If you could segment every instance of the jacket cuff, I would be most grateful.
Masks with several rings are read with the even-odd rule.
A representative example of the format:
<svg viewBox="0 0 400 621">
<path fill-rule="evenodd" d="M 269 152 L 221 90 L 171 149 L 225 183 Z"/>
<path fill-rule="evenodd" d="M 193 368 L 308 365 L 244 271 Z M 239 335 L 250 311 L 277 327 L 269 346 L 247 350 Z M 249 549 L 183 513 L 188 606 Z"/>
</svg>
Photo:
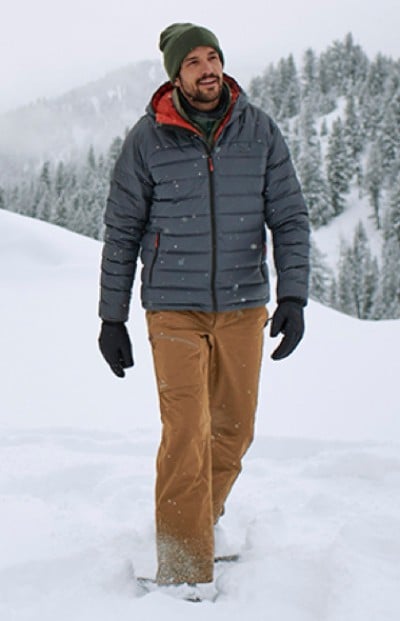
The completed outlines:
<svg viewBox="0 0 400 621">
<path fill-rule="evenodd" d="M 307 300 L 303 298 L 294 297 L 286 296 L 288 297 L 279 298 L 278 300 L 278 304 L 279 304 L 283 302 L 288 301 L 294 302 L 302 306 L 303 307 L 307 306 Z"/>
</svg>

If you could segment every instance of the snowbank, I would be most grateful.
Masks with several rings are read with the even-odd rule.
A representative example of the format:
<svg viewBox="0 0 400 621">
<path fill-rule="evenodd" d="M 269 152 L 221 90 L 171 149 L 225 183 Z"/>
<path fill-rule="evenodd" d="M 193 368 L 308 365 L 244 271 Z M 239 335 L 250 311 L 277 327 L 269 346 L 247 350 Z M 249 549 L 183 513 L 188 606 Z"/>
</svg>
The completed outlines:
<svg viewBox="0 0 400 621">
<path fill-rule="evenodd" d="M 114 378 L 97 351 L 97 305 L 100 244 L 44 223 L 1 211 L 0 274 L 2 297 L 0 312 L 0 430 L 0 618 L 6 621 L 62 621 L 164 619 L 238 620 L 244 618 L 265 621 L 399 621 L 400 603 L 398 596 L 400 545 L 400 422 L 397 386 L 400 322 L 360 322 L 311 302 L 307 310 L 307 334 L 298 351 L 285 361 L 274 363 L 268 356 L 277 343 L 266 337 L 256 441 L 246 457 L 245 468 L 230 498 L 222 525 L 233 552 L 241 552 L 241 562 L 216 569 L 217 601 L 192 604 L 156 592 L 139 598 L 131 573 L 154 575 L 155 567 L 153 505 L 154 459 L 160 432 L 152 367 L 142 311 L 135 295 L 129 328 L 134 340 L 137 364 L 124 381 Z"/>
</svg>

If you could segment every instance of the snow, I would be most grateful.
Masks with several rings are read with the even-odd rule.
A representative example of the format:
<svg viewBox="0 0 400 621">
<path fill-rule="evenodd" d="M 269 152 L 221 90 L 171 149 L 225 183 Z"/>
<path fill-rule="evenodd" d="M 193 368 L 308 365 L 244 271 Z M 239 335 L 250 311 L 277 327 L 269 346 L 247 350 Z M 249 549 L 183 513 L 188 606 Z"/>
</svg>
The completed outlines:
<svg viewBox="0 0 400 621">
<path fill-rule="evenodd" d="M 325 260 L 330 267 L 337 274 L 340 255 L 341 242 L 345 241 L 348 245 L 352 245 L 356 227 L 360 221 L 364 225 L 369 241 L 372 254 L 380 261 L 383 241 L 381 233 L 375 226 L 373 216 L 373 210 L 366 192 L 360 193 L 359 187 L 353 179 L 350 185 L 350 192 L 344 196 L 346 206 L 344 212 L 335 218 L 327 225 L 313 231 L 313 236 L 318 248 L 325 256 Z M 321 127 L 323 118 L 326 122 L 329 134 L 321 137 L 321 146 L 322 160 L 326 166 L 329 137 L 334 121 L 340 118 L 344 124 L 346 116 L 345 114 L 347 102 L 345 97 L 338 97 L 335 109 L 328 114 L 321 117 L 316 124 L 317 128 Z M 362 163 L 362 170 L 367 170 L 367 154 L 363 154 Z M 382 196 L 382 222 L 385 209 L 386 197 Z"/>
<path fill-rule="evenodd" d="M 382 243 L 382 238 L 374 223 L 372 209 L 367 196 L 359 196 L 358 188 L 353 185 L 349 194 L 345 197 L 347 206 L 344 212 L 333 219 L 328 225 L 313 231 L 313 235 L 318 247 L 325 255 L 326 259 L 336 273 L 340 254 L 341 240 L 352 246 L 355 230 L 359 222 L 363 223 L 370 245 L 371 252 L 379 261 L 381 257 Z"/>
<path fill-rule="evenodd" d="M 217 602 L 190 603 L 156 592 L 139 598 L 131 576 L 132 564 L 137 574 L 154 575 L 155 563 L 153 500 L 155 457 L 160 431 L 152 363 L 136 288 L 128 329 L 133 337 L 136 365 L 123 380 L 113 377 L 97 350 L 98 321 L 96 317 L 101 244 L 39 221 L 0 210 L 0 276 L 2 295 L 0 315 L 0 375 L 2 382 L 0 397 L 0 618 L 5 621 L 65 621 L 154 619 L 237 620 L 246 617 L 264 621 L 398 621 L 400 615 L 398 588 L 400 577 L 400 422 L 397 384 L 400 337 L 399 321 L 367 322 L 350 318 L 311 302 L 306 310 L 307 330 L 303 343 L 287 361 L 272 362 L 268 356 L 278 343 L 266 336 L 255 442 L 245 459 L 244 469 L 231 495 L 221 526 L 234 552 L 241 551 L 241 562 L 216 568 Z"/>
<path fill-rule="evenodd" d="M 345 117 L 345 113 L 347 104 L 346 97 L 341 96 L 337 98 L 335 108 L 329 113 L 320 117 L 319 122 L 318 120 L 317 126 L 321 126 L 323 118 L 325 119 L 329 135 L 331 133 L 333 124 L 339 117 L 344 123 Z"/>
</svg>

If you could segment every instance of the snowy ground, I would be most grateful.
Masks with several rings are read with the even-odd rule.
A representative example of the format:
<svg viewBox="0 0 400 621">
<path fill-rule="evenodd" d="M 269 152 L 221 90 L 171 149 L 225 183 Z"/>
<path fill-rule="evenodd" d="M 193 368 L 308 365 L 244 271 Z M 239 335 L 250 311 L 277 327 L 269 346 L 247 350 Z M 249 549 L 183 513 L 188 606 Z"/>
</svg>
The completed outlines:
<svg viewBox="0 0 400 621">
<path fill-rule="evenodd" d="M 0 274 L 2 301 L 0 312 L 0 617 L 2 621 L 99 621 L 149 619 L 236 619 L 248 618 L 263 621 L 396 621 L 400 618 L 400 410 L 397 386 L 400 322 L 359 322 L 311 302 L 307 310 L 307 335 L 299 350 L 285 362 L 273 363 L 268 356 L 276 341 L 266 340 L 256 440 L 246 458 L 244 471 L 232 493 L 222 525 L 232 550 L 242 552 L 241 562 L 216 569 L 216 585 L 220 596 L 215 603 L 190 604 L 156 592 L 139 598 L 130 575 L 132 563 L 138 573 L 152 575 L 155 569 L 153 509 L 154 461 L 159 435 L 157 402 L 142 311 L 135 301 L 129 328 L 134 340 L 136 365 L 123 382 L 112 376 L 97 351 L 98 322 L 96 314 L 100 244 L 43 223 L 1 211 Z"/>
</svg>

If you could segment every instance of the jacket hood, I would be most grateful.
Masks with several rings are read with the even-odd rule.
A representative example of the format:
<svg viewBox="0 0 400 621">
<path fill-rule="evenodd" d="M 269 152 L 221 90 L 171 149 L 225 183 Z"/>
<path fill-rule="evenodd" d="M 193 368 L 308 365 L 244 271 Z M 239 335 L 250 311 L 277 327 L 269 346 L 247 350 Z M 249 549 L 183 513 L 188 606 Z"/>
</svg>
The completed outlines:
<svg viewBox="0 0 400 621">
<path fill-rule="evenodd" d="M 180 115 L 173 104 L 172 96 L 175 86 L 169 81 L 160 86 L 153 96 L 145 111 L 159 124 L 173 125 L 186 128 L 196 133 L 201 133 Z M 222 123 L 223 128 L 233 116 L 235 110 L 234 117 L 247 103 L 247 96 L 236 81 L 231 77 L 224 73 L 223 77 L 230 90 L 231 96 L 231 104 Z"/>
</svg>

